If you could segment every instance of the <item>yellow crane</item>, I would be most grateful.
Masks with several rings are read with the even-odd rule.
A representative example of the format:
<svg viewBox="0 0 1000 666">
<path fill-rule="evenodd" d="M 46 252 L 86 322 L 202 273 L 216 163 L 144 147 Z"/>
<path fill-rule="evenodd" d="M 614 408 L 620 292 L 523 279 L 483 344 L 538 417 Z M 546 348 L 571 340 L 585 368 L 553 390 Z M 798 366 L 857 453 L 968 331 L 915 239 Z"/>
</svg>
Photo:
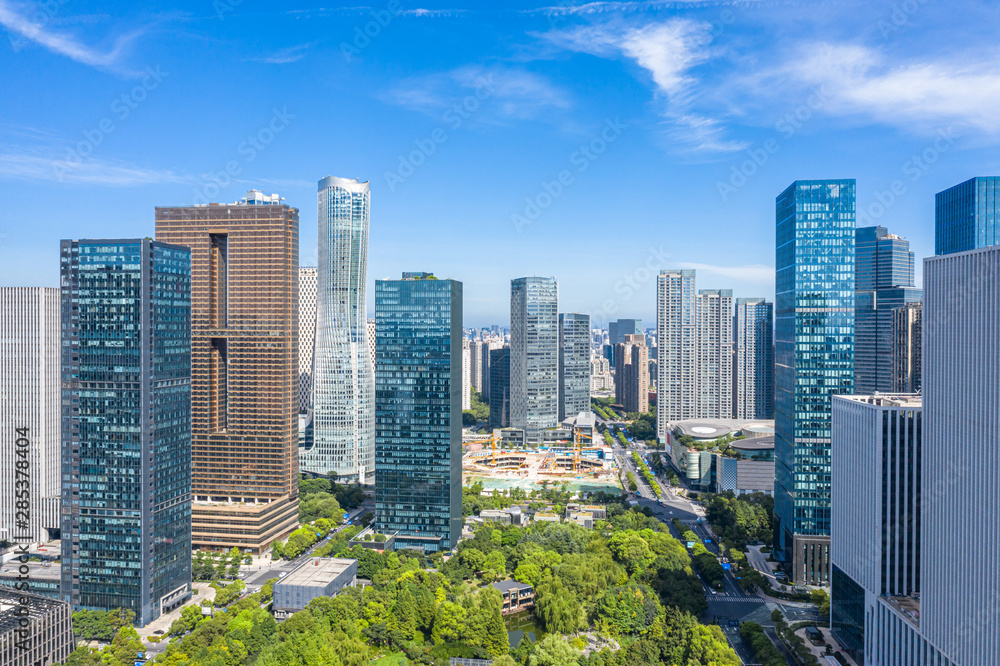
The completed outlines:
<svg viewBox="0 0 1000 666">
<path fill-rule="evenodd" d="M 491 466 L 496 467 L 496 446 L 498 441 L 501 441 L 501 431 L 498 429 L 494 429 L 489 437 L 475 439 L 464 442 L 466 444 L 484 443 L 489 442 L 491 449 Z"/>
<path fill-rule="evenodd" d="M 586 439 L 593 442 L 592 434 L 590 435 L 583 433 L 583 429 L 579 427 L 574 427 L 573 454 L 573 468 L 574 472 L 581 472 L 581 440 Z"/>
</svg>

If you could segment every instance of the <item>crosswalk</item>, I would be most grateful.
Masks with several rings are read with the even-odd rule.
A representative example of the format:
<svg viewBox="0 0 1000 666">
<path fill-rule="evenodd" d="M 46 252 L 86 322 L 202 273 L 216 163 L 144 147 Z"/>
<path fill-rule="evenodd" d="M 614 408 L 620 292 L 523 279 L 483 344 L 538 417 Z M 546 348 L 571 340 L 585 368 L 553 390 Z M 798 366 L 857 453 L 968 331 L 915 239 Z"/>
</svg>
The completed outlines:
<svg viewBox="0 0 1000 666">
<path fill-rule="evenodd" d="M 707 597 L 708 601 L 742 602 L 743 603 L 763 603 L 763 599 L 755 595 L 739 595 L 723 591 L 714 595 L 710 595 Z"/>
</svg>

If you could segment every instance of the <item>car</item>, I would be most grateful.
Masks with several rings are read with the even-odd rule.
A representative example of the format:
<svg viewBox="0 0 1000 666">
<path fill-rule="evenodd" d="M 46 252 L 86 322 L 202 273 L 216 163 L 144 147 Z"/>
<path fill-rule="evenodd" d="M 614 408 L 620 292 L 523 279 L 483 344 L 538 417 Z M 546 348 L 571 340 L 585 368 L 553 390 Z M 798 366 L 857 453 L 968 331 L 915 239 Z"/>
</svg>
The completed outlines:
<svg viewBox="0 0 1000 666">
<path fill-rule="evenodd" d="M 157 630 L 153 632 L 153 633 L 157 635 L 162 635 L 164 632 L 164 630 Z"/>
<path fill-rule="evenodd" d="M 710 590 L 711 594 L 714 596 L 718 595 L 716 594 L 718 593 L 714 590 Z"/>
</svg>

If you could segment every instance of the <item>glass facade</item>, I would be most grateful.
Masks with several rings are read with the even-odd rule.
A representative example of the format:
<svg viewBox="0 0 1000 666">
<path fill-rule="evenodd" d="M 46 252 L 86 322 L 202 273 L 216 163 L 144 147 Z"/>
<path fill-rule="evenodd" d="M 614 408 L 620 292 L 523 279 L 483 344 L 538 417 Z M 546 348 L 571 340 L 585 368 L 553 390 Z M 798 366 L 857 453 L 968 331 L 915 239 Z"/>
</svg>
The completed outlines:
<svg viewBox="0 0 1000 666">
<path fill-rule="evenodd" d="M 571 313 L 559 314 L 559 349 L 558 356 L 559 378 L 559 419 L 573 418 L 582 412 L 590 412 L 590 316 L 585 314 Z"/>
<path fill-rule="evenodd" d="M 119 607 L 134 610 L 138 624 L 145 625 L 190 596 L 191 568 L 191 262 L 189 249 L 146 240 L 62 241 L 61 248 L 63 495 L 61 596 L 76 608 L 112 610 Z"/>
<path fill-rule="evenodd" d="M 322 474 L 331 473 L 341 482 L 371 483 L 374 463 L 374 374 L 367 338 L 366 293 L 370 195 L 369 183 L 329 176 L 319 182 L 318 203 L 318 238 L 317 315 L 313 382 L 314 446 L 300 457 L 302 469 Z"/>
<path fill-rule="evenodd" d="M 435 279 L 432 275 L 405 273 L 402 280 L 377 280 L 375 284 L 376 331 L 375 411 L 375 481 L 377 530 L 387 534 L 397 533 L 396 548 L 416 547 L 430 552 L 455 548 L 462 528 L 461 471 L 462 439 L 461 429 L 462 343 L 462 282 Z"/>
<path fill-rule="evenodd" d="M 830 612 L 831 630 L 852 658 L 860 664 L 864 665 L 865 631 L 865 589 L 834 564 L 832 572 Z"/>
<path fill-rule="evenodd" d="M 776 198 L 775 458 L 775 511 L 779 522 L 777 535 L 779 554 L 793 565 L 794 582 L 828 583 L 828 541 L 799 537 L 828 537 L 830 528 L 830 420 L 832 395 L 852 393 L 854 375 L 855 183 L 854 179 L 797 181 Z"/>
<path fill-rule="evenodd" d="M 542 442 L 542 430 L 558 425 L 558 402 L 559 386 L 558 363 L 558 288 L 555 278 L 525 277 L 511 280 L 511 358 L 510 362 L 511 426 L 524 430 L 527 443 L 538 443 Z"/>
<path fill-rule="evenodd" d="M 966 251 L 1000 244 L 1000 177 L 976 177 L 938 193 L 935 200 L 935 254 L 940 255 Z"/>
<path fill-rule="evenodd" d="M 489 425 L 492 429 L 509 427 L 510 423 L 510 347 L 490 350 L 489 377 L 490 388 L 489 399 L 490 412 L 489 419 Z"/>
</svg>

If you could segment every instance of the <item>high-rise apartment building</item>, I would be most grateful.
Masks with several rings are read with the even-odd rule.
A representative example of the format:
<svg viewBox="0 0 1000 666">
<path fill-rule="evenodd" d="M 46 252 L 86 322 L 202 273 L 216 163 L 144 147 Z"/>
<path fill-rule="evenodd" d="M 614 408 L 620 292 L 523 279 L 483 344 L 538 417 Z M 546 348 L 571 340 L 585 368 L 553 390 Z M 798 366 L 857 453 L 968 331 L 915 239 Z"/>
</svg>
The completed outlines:
<svg viewBox="0 0 1000 666">
<path fill-rule="evenodd" d="M 299 413 L 309 412 L 312 408 L 313 366 L 316 326 L 317 304 L 317 267 L 299 267 L 299 336 Z"/>
<path fill-rule="evenodd" d="M 615 345 L 615 401 L 623 406 L 626 412 L 636 412 L 645 413 L 649 411 L 648 366 L 649 362 L 645 336 L 640 334 L 626 334 L 622 343 Z"/>
<path fill-rule="evenodd" d="M 106 610 L 131 609 L 141 627 L 187 600 L 191 594 L 191 252 L 185 247 L 143 239 L 130 240 L 64 240 L 61 244 L 61 320 L 62 544 L 60 596 L 77 608 Z"/>
<path fill-rule="evenodd" d="M 940 255 L 971 250 L 1000 244 L 1000 177 L 976 177 L 936 194 L 935 205 L 936 226 L 935 241 L 935 253 Z"/>
<path fill-rule="evenodd" d="M 314 386 L 314 445 L 301 456 L 300 465 L 305 470 L 322 474 L 330 473 L 338 482 L 371 484 L 374 460 L 374 370 L 368 345 L 366 306 L 366 295 L 370 202 L 369 182 L 328 176 L 318 182 L 318 296 Z"/>
<path fill-rule="evenodd" d="M 490 408 L 489 425 L 491 429 L 510 427 L 510 349 L 507 345 L 498 349 L 490 349 L 490 385 L 489 404 Z"/>
<path fill-rule="evenodd" d="M 461 370 L 463 298 L 462 283 L 452 280 L 440 280 L 427 273 L 404 273 L 401 280 L 377 280 L 375 288 L 376 319 L 378 332 L 376 356 L 376 524 L 381 533 L 396 534 L 396 548 L 415 547 L 431 553 L 456 547 L 462 529 L 461 460 L 462 451 Z"/>
<path fill-rule="evenodd" d="M 41 542 L 57 536 L 60 525 L 59 507 L 61 490 L 60 475 L 60 292 L 58 288 L 0 287 L 0 423 L 4 423 L 0 438 L 0 466 L 9 472 L 0 476 L 0 539 L 12 542 L 26 539 Z M 29 510 L 27 524 L 18 528 L 18 502 L 23 501 L 26 490 Z M 18 460 L 28 460 L 26 476 L 15 475 Z M 31 480 L 25 488 L 24 479 Z"/>
<path fill-rule="evenodd" d="M 667 440 L 667 422 L 698 417 L 698 388 L 697 384 L 698 336 L 697 296 L 695 285 L 695 271 L 690 269 L 677 270 L 665 268 L 657 277 L 657 338 L 658 352 L 657 407 L 657 438 L 661 441 Z"/>
<path fill-rule="evenodd" d="M 892 363 L 891 368 L 894 392 L 916 393 L 921 391 L 922 381 L 921 372 L 922 360 L 921 356 L 922 314 L 922 303 L 912 303 L 892 310 Z"/>
<path fill-rule="evenodd" d="M 888 232 L 884 226 L 856 228 L 855 310 L 855 393 L 891 392 L 895 384 L 892 366 L 894 348 L 893 325 L 893 313 L 896 309 L 921 300 L 922 291 L 914 286 L 914 256 L 906 239 Z"/>
<path fill-rule="evenodd" d="M 542 430 L 558 425 L 558 290 L 555 278 L 535 277 L 523 277 L 511 281 L 510 408 L 511 426 L 525 431 L 525 440 L 529 443 L 539 443 L 542 439 Z"/>
<path fill-rule="evenodd" d="M 698 322 L 697 329 L 697 387 L 698 417 L 703 418 L 731 418 L 733 413 L 732 397 L 733 355 L 733 303 L 732 290 L 726 289 L 699 290 L 696 298 Z"/>
<path fill-rule="evenodd" d="M 624 343 L 626 335 L 643 335 L 642 319 L 619 319 L 608 323 L 608 340 L 607 344 L 610 351 L 609 360 L 614 368 L 616 361 L 614 354 L 616 345 Z"/>
<path fill-rule="evenodd" d="M 922 544 L 921 513 L 926 498 L 921 493 L 924 462 L 921 397 L 917 394 L 881 394 L 832 397 L 831 458 L 831 627 L 840 642 L 858 663 L 871 663 L 863 655 L 877 655 L 880 641 L 887 650 L 875 663 L 884 664 L 940 663 L 925 653 L 924 660 L 916 659 L 918 652 L 895 624 L 920 623 L 921 555 Z"/>
<path fill-rule="evenodd" d="M 590 316 L 586 314 L 572 313 L 559 313 L 558 318 L 559 325 L 558 358 L 559 392 L 558 411 L 560 420 L 576 417 L 580 412 L 591 412 L 590 399 Z"/>
<path fill-rule="evenodd" d="M 471 387 L 475 389 L 481 396 L 484 394 L 484 387 L 483 382 L 485 367 L 488 365 L 488 347 L 480 339 L 473 339 L 469 341 L 470 357 L 470 379 Z M 483 354 L 484 348 L 487 353 L 486 359 Z"/>
<path fill-rule="evenodd" d="M 734 328 L 733 401 L 734 416 L 738 419 L 772 420 L 774 416 L 774 392 L 773 377 L 774 369 L 773 346 L 773 305 L 762 298 L 737 298 L 735 302 Z"/>
<path fill-rule="evenodd" d="M 853 394 L 854 300 L 855 183 L 854 179 L 796 181 L 776 198 L 775 471 L 776 556 L 787 565 L 792 582 L 827 586 L 829 580 L 830 481 L 830 429 L 831 395 Z"/>
<path fill-rule="evenodd" d="M 236 203 L 156 208 L 156 240 L 191 248 L 191 461 L 192 523 L 194 547 L 223 550 L 235 548 L 259 553 L 298 525 L 298 413 L 299 406 L 298 293 L 299 279 L 298 210 L 283 203 L 280 197 L 253 191 Z"/>
</svg>

